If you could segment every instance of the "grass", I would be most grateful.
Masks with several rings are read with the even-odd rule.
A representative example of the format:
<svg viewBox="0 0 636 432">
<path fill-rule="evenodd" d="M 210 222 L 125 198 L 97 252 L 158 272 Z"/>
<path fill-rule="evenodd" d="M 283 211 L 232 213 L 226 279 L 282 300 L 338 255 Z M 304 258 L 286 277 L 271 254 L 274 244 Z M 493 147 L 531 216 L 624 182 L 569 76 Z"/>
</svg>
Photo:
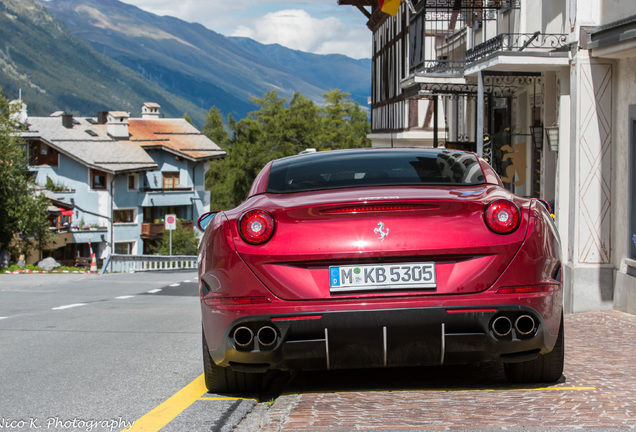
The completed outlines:
<svg viewBox="0 0 636 432">
<path fill-rule="evenodd" d="M 0 268 L 0 274 L 4 274 L 7 272 L 21 271 L 25 270 L 38 271 L 44 271 L 43 269 L 35 265 L 29 264 L 23 267 L 21 267 L 16 264 L 13 264 L 8 267 Z M 55 271 L 85 271 L 88 269 L 77 267 L 62 266 L 53 270 Z"/>
</svg>

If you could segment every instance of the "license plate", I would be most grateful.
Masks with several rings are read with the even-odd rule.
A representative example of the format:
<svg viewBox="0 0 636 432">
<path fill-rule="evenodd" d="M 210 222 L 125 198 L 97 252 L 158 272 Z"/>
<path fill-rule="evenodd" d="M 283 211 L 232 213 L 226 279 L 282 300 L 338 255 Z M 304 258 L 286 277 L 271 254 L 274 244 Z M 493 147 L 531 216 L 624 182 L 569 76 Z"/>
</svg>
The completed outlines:
<svg viewBox="0 0 636 432">
<path fill-rule="evenodd" d="M 369 290 L 423 288 L 436 288 L 436 274 L 435 263 L 409 263 L 389 264 L 346 266 L 333 266 L 329 268 L 330 280 L 330 292 Z"/>
</svg>

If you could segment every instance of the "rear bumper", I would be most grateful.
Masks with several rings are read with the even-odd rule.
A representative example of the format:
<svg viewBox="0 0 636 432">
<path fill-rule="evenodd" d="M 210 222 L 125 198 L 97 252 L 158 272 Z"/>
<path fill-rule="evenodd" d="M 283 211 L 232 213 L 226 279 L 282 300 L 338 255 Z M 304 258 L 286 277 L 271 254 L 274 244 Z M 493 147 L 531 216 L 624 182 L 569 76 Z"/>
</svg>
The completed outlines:
<svg viewBox="0 0 636 432">
<path fill-rule="evenodd" d="M 509 304 L 505 305 L 480 306 L 476 308 L 451 308 L 447 307 L 325 312 L 243 316 L 226 327 L 217 347 L 210 350 L 210 355 L 216 364 L 245 372 L 263 372 L 270 369 L 293 370 L 308 370 L 455 364 L 495 361 L 515 362 L 535 359 L 538 354 L 551 351 L 556 341 L 557 333 L 551 334 L 543 317 L 533 308 Z M 204 319 L 204 330 L 207 335 L 220 330 L 211 327 L 212 321 Z M 523 317 L 520 330 L 514 327 L 519 317 Z M 237 328 L 243 333 L 235 338 Z M 498 322 L 497 329 L 493 330 L 494 321 Z M 511 330 L 506 332 L 509 321 Z"/>
</svg>

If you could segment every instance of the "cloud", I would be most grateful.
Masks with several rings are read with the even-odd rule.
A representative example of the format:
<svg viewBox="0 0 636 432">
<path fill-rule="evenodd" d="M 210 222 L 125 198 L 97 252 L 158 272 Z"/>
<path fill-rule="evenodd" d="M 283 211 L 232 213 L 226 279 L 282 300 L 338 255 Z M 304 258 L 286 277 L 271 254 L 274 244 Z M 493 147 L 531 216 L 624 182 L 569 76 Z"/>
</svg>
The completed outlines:
<svg viewBox="0 0 636 432">
<path fill-rule="evenodd" d="M 350 6 L 339 6 L 336 0 L 257 0 L 181 0 L 177 3 L 173 0 L 122 0 L 126 3 L 135 5 L 154 14 L 172 16 L 191 22 L 197 22 L 212 30 L 228 36 L 239 36 L 248 37 L 264 44 L 277 43 L 289 48 L 320 54 L 342 54 L 355 58 L 369 58 L 371 54 L 371 33 L 365 25 L 366 19 L 361 12 Z"/>
<path fill-rule="evenodd" d="M 275 12 L 271 12 L 256 20 L 249 27 L 244 25 L 239 26 L 229 35 L 248 37 L 265 44 L 272 44 L 276 43 L 292 49 L 321 54 L 341 53 L 356 58 L 366 58 L 370 56 L 371 43 L 370 32 L 364 27 L 359 29 L 346 24 L 336 17 L 314 18 L 305 10 L 297 9 L 289 9 Z"/>
</svg>

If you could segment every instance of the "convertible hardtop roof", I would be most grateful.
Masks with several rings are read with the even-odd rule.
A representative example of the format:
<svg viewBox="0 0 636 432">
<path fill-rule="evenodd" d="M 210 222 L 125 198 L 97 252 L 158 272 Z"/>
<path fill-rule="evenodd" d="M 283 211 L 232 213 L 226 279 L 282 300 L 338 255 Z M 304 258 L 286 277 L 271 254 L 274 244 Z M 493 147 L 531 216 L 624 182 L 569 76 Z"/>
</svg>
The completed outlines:
<svg viewBox="0 0 636 432">
<path fill-rule="evenodd" d="M 473 185 L 486 183 L 479 159 L 475 153 L 443 149 L 419 148 L 368 148 L 366 149 L 351 149 L 320 152 L 291 156 L 273 161 L 264 169 L 269 171 L 266 190 L 269 193 L 289 193 L 316 190 L 369 186 L 418 185 Z"/>
</svg>

